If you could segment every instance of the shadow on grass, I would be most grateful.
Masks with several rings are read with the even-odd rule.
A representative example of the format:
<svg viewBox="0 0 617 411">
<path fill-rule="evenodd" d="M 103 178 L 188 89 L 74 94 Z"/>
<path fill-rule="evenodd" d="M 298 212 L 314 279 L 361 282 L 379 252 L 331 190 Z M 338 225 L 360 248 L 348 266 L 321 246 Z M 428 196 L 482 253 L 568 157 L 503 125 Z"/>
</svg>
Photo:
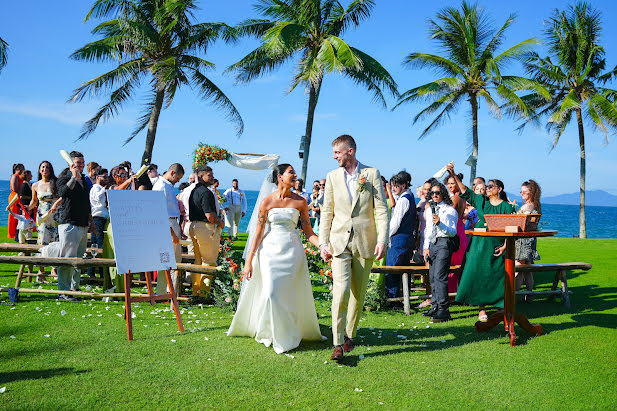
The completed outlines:
<svg viewBox="0 0 617 411">
<path fill-rule="evenodd" d="M 4 372 L 0 372 L 0 384 L 10 383 L 12 382 L 24 380 L 36 380 L 50 378 L 63 375 L 77 375 L 89 372 L 89 370 L 77 370 L 73 368 L 64 367 L 62 368 L 56 368 L 37 370 L 16 371 Z"/>
</svg>

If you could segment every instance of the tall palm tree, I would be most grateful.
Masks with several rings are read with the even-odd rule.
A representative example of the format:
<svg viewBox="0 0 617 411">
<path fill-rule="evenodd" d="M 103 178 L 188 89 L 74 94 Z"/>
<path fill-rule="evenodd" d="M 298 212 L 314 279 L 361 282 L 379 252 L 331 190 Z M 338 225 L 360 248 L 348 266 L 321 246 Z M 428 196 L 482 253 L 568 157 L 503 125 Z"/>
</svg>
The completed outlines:
<svg viewBox="0 0 617 411">
<path fill-rule="evenodd" d="M 374 5 L 374 0 L 355 0 L 345 8 L 337 0 L 260 0 L 254 9 L 264 16 L 273 19 L 248 19 L 236 27 L 235 36 L 254 36 L 261 40 L 261 45 L 228 69 L 238 71 L 237 80 L 241 82 L 248 82 L 253 79 L 271 72 L 293 58 L 298 57 L 294 76 L 289 91 L 293 91 L 298 85 L 302 85 L 308 93 L 308 104 L 302 172 L 301 176 L 306 182 L 306 177 L 315 111 L 321 89 L 324 74 L 335 71 L 363 86 L 373 93 L 374 100 L 386 106 L 382 89 L 386 89 L 394 96 L 398 96 L 396 83 L 386 69 L 377 61 L 367 54 L 347 44 L 341 37 L 348 28 L 357 27 L 361 22 L 369 17 Z"/>
<path fill-rule="evenodd" d="M 207 70 L 214 68 L 214 64 L 198 56 L 219 38 L 230 41 L 228 26 L 222 23 L 193 23 L 193 12 L 196 8 L 194 0 L 97 0 L 85 19 L 111 17 L 93 29 L 92 34 L 101 35 L 101 39 L 88 44 L 73 53 L 70 57 L 76 60 L 107 62 L 118 64 L 114 69 L 84 83 L 77 88 L 69 101 L 77 102 L 88 96 L 95 96 L 109 93 L 109 101 L 83 126 L 79 139 L 87 138 L 97 127 L 100 120 L 104 121 L 115 115 L 126 101 L 132 98 L 143 81 L 148 80 L 149 100 L 135 128 L 127 139 L 125 145 L 147 126 L 146 144 L 141 164 L 148 164 L 151 160 L 159 117 L 163 106 L 169 108 L 180 85 L 187 85 L 197 90 L 202 98 L 210 101 L 219 108 L 224 110 L 229 118 L 236 124 L 238 136 L 243 132 L 243 121 L 236 108 L 225 94 L 203 73 Z"/>
<path fill-rule="evenodd" d="M 499 29 L 495 30 L 483 10 L 477 5 L 463 1 L 460 11 L 453 7 L 447 7 L 438 12 L 436 20 L 429 20 L 429 38 L 435 40 L 445 55 L 439 55 L 415 52 L 408 55 L 404 61 L 404 65 L 413 68 L 428 68 L 446 76 L 404 92 L 395 108 L 403 104 L 419 101 L 429 101 L 429 105 L 413 117 L 413 124 L 433 114 L 438 113 L 420 135 L 419 139 L 424 138 L 445 121 L 461 102 L 466 100 L 470 103 L 472 126 L 472 147 L 470 185 L 476 175 L 478 152 L 478 117 L 479 99 L 484 100 L 492 114 L 497 118 L 501 118 L 501 109 L 494 98 L 496 94 L 510 106 L 523 113 L 529 114 L 529 106 L 517 95 L 518 91 L 533 88 L 542 93 L 547 93 L 534 82 L 526 78 L 515 76 L 505 76 L 501 74 L 506 64 L 522 56 L 538 43 L 537 39 L 530 38 L 511 47 L 496 55 L 496 51 L 503 41 L 505 32 L 515 19 L 515 15 L 511 15 Z"/>
<path fill-rule="evenodd" d="M 7 64 L 7 59 L 8 43 L 1 38 L 0 39 L 0 71 L 2 71 L 3 67 Z"/>
<path fill-rule="evenodd" d="M 617 75 L 617 67 L 603 74 L 605 68 L 604 49 L 599 44 L 601 28 L 601 13 L 584 2 L 579 2 L 563 11 L 555 10 L 547 23 L 547 27 L 544 32 L 549 56 L 542 58 L 536 53 L 531 53 L 525 61 L 526 71 L 543 84 L 550 92 L 551 97 L 548 101 L 534 92 L 522 98 L 536 108 L 536 112 L 526 122 L 539 123 L 543 118 L 547 118 L 546 129 L 555 135 L 553 147 L 557 144 L 566 127 L 575 116 L 578 127 L 580 154 L 580 183 L 579 238 L 586 238 L 585 195 L 586 161 L 584 119 L 593 127 L 603 133 L 608 144 L 609 130 L 617 129 L 617 91 L 602 86 Z"/>
</svg>

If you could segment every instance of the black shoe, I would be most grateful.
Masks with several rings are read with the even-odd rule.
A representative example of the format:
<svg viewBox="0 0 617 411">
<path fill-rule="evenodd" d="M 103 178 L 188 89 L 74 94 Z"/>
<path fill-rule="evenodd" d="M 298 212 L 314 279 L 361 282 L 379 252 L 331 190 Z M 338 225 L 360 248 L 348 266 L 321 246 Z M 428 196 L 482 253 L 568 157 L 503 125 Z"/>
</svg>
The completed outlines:
<svg viewBox="0 0 617 411">
<path fill-rule="evenodd" d="M 438 311 L 437 307 L 433 306 L 428 310 L 427 311 L 422 313 L 422 316 L 429 317 L 430 317 L 434 316 L 437 312 Z"/>
<path fill-rule="evenodd" d="M 446 322 L 452 320 L 449 310 L 439 310 L 435 315 L 431 317 L 431 322 L 434 323 Z"/>
</svg>

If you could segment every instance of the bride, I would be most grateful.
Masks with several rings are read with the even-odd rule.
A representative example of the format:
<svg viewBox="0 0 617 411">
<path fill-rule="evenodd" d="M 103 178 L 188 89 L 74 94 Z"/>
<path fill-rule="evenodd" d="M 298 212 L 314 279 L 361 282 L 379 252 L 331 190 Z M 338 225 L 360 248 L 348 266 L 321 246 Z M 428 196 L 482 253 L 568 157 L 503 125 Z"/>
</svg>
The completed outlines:
<svg viewBox="0 0 617 411">
<path fill-rule="evenodd" d="M 305 251 L 296 228 L 300 217 L 304 232 L 311 243 L 318 247 L 318 238 L 311 228 L 307 203 L 304 198 L 290 191 L 297 178 L 294 168 L 288 164 L 281 164 L 274 168 L 271 179 L 276 185 L 276 190 L 261 201 L 255 231 L 248 233 L 254 238 L 247 243 L 248 251 L 245 260 L 244 279 L 236 313 L 228 332 L 228 336 L 249 336 L 268 347 L 272 345 L 277 354 L 294 349 L 299 345 L 301 340 L 322 340 L 313 297 Z"/>
</svg>

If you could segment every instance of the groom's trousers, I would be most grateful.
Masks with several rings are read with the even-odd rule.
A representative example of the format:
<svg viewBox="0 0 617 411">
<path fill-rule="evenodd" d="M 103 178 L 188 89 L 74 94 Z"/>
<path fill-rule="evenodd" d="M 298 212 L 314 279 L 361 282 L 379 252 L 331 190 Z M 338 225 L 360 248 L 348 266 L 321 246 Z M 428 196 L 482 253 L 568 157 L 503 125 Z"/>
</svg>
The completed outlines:
<svg viewBox="0 0 617 411">
<path fill-rule="evenodd" d="M 351 239 L 344 252 L 334 257 L 332 262 L 333 278 L 332 321 L 333 345 L 343 345 L 345 336 L 351 338 L 355 337 L 364 302 L 369 276 L 374 259 L 365 259 L 360 256 L 355 243 Z"/>
</svg>

